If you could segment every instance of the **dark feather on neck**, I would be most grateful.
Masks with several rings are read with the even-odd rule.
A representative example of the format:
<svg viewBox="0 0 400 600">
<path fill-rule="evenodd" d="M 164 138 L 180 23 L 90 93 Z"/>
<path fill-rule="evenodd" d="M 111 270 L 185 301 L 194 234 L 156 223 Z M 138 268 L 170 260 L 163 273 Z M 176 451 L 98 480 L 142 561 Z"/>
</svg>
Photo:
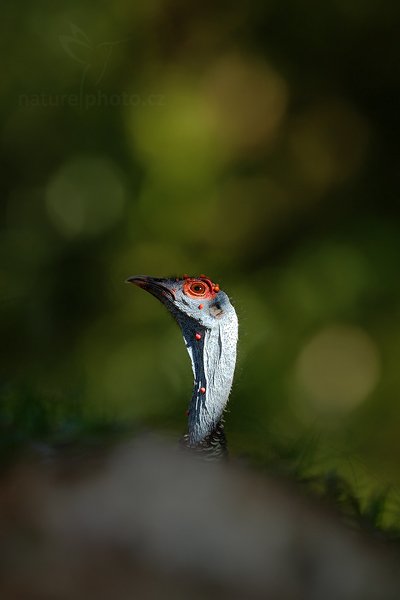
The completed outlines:
<svg viewBox="0 0 400 600">
<path fill-rule="evenodd" d="M 181 441 L 181 446 L 182 446 L 191 451 L 205 460 L 221 460 L 228 458 L 228 452 L 226 436 L 225 436 L 223 420 L 221 419 L 216 426 L 213 431 L 200 442 L 194 446 L 189 444 L 189 435 L 185 434 Z"/>
</svg>

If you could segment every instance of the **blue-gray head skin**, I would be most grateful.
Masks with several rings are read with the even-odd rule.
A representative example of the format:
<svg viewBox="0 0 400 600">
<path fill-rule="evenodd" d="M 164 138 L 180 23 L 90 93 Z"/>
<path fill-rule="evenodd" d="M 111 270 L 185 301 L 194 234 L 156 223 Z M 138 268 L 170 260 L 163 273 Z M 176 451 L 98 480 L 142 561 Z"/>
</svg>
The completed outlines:
<svg viewBox="0 0 400 600">
<path fill-rule="evenodd" d="M 174 317 L 180 326 L 192 364 L 194 379 L 194 389 L 188 413 L 188 440 L 190 446 L 197 446 L 214 431 L 221 418 L 228 399 L 232 384 L 236 360 L 236 350 L 238 334 L 238 322 L 236 313 L 226 293 L 204 275 L 197 278 L 185 276 L 181 278 L 159 278 L 144 276 L 135 276 L 128 278 L 127 282 L 137 285 L 150 293 L 163 303 Z"/>
</svg>

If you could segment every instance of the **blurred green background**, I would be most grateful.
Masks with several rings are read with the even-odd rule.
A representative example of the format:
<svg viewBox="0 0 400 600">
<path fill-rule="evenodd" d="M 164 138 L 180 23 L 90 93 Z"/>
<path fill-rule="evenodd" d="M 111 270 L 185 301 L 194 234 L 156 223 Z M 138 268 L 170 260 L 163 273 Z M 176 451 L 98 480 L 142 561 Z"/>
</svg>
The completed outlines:
<svg viewBox="0 0 400 600">
<path fill-rule="evenodd" d="M 3 66 L 0 84 L 2 114 L 0 276 L 1 335 L 0 420 L 3 448 L 29 440 L 80 438 L 92 430 L 122 425 L 156 428 L 177 438 L 185 430 L 185 412 L 192 385 L 190 365 L 177 327 L 156 300 L 122 282 L 129 275 L 209 274 L 230 296 L 240 316 L 239 366 L 226 420 L 231 452 L 267 464 L 278 458 L 310 473 L 337 473 L 346 478 L 363 501 L 389 489 L 393 510 L 387 504 L 386 522 L 399 522 L 400 388 L 400 228 L 398 198 L 399 57 L 397 50 L 399 3 L 327 1 L 324 5 L 313 2 L 196 3 L 163 0 L 135 3 L 117 0 L 111 3 L 15 3 L 2 8 Z"/>
</svg>

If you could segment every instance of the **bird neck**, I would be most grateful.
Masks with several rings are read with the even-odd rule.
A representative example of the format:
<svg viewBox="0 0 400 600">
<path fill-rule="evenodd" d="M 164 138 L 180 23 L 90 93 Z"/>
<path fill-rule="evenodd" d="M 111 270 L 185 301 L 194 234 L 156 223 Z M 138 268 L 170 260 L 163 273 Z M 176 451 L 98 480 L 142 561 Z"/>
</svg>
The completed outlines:
<svg viewBox="0 0 400 600">
<path fill-rule="evenodd" d="M 203 459 L 212 461 L 226 459 L 228 456 L 227 444 L 224 429 L 223 419 L 222 417 L 212 432 L 201 441 L 201 442 L 194 446 L 190 444 L 189 438 L 189 434 L 185 434 L 181 441 L 181 445 L 192 450 Z"/>
<path fill-rule="evenodd" d="M 219 426 L 222 430 L 221 418 L 229 397 L 232 384 L 236 361 L 236 351 L 238 332 L 238 324 L 235 312 L 233 308 L 231 313 L 223 320 L 210 329 L 193 322 L 190 327 L 182 327 L 183 334 L 191 361 L 194 377 L 194 387 L 188 415 L 189 428 L 188 433 L 188 441 L 190 446 L 196 446 L 203 445 L 213 434 Z"/>
</svg>

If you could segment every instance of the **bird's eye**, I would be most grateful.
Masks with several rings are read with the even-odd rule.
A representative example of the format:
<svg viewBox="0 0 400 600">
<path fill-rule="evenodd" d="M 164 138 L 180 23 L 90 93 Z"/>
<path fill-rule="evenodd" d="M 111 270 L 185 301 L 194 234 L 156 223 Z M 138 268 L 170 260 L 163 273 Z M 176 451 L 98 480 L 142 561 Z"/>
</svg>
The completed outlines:
<svg viewBox="0 0 400 600">
<path fill-rule="evenodd" d="M 195 299 L 210 299 L 214 297 L 216 293 L 214 290 L 213 284 L 210 280 L 206 279 L 203 280 L 199 278 L 186 278 L 183 283 L 183 292 L 188 296 Z"/>
<path fill-rule="evenodd" d="M 205 284 L 204 284 L 200 282 L 196 282 L 191 284 L 189 289 L 191 293 L 197 296 L 203 296 L 205 293 L 207 288 L 206 288 Z"/>
</svg>

